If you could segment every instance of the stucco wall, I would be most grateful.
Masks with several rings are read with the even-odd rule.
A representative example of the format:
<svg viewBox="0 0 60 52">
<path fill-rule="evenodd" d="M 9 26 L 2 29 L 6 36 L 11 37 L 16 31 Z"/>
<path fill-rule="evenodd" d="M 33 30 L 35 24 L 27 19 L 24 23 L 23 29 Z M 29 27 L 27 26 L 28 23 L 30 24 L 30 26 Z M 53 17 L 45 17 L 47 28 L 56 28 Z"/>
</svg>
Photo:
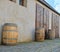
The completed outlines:
<svg viewBox="0 0 60 52">
<path fill-rule="evenodd" d="M 0 0 L 0 39 L 1 41 L 1 36 L 2 34 L 1 33 L 2 29 L 2 25 L 5 23 L 16 23 L 18 27 L 18 34 L 19 32 L 18 38 L 18 42 L 21 42 L 30 41 L 34 40 L 34 36 L 35 26 L 35 0 L 27 0 L 27 7 L 20 6 L 19 4 L 12 2 L 8 0 Z"/>
<path fill-rule="evenodd" d="M 59 18 L 59 39 L 60 37 L 60 16 Z"/>
</svg>

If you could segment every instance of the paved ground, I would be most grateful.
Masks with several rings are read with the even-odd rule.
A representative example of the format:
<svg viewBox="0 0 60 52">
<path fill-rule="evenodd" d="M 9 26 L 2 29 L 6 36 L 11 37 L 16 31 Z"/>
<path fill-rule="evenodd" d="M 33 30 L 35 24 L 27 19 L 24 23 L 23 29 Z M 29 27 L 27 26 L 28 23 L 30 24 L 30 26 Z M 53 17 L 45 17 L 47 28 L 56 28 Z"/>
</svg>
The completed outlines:
<svg viewBox="0 0 60 52">
<path fill-rule="evenodd" d="M 0 48 L 0 52 L 60 52 L 60 39 L 56 39 L 54 40 L 46 40 L 43 42 L 35 42 L 25 43 L 21 43 L 15 46 L 5 46 L 1 45 Z"/>
</svg>

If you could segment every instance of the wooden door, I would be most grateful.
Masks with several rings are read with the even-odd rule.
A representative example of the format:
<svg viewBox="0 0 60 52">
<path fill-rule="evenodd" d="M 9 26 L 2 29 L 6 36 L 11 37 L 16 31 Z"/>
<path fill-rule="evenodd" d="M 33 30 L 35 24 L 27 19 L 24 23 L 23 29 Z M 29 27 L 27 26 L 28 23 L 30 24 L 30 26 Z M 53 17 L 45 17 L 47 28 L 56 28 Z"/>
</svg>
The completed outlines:
<svg viewBox="0 0 60 52">
<path fill-rule="evenodd" d="M 42 27 L 43 27 L 44 18 L 43 15 L 43 7 L 38 4 L 36 4 L 36 29 Z"/>
<path fill-rule="evenodd" d="M 49 11 L 46 9 L 44 9 L 44 26 L 46 26 L 46 30 L 50 29 L 49 28 Z"/>
<path fill-rule="evenodd" d="M 45 30 L 46 34 L 45 32 L 47 38 L 49 38 L 48 35 L 48 31 L 47 33 L 49 26 L 49 11 L 41 6 L 37 4 L 36 5 L 36 29 L 41 28 L 39 27 L 45 28 L 46 32 Z"/>
<path fill-rule="evenodd" d="M 60 17 L 56 16 L 56 38 L 59 38 L 59 18 Z"/>
<path fill-rule="evenodd" d="M 52 29 L 55 29 L 55 38 L 59 38 L 59 17 L 57 15 L 53 14 L 52 15 Z"/>
<path fill-rule="evenodd" d="M 48 10 L 44 8 L 44 22 L 45 34 L 45 39 L 49 39 L 48 31 L 49 27 L 49 11 Z"/>
</svg>

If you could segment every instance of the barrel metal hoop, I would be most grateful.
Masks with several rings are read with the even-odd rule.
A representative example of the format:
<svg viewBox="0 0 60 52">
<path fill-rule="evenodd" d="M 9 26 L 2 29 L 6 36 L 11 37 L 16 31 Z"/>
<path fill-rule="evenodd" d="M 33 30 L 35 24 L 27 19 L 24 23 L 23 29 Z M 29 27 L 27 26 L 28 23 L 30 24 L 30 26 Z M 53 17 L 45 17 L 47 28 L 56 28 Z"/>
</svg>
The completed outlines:
<svg viewBox="0 0 60 52">
<path fill-rule="evenodd" d="M 13 26 L 17 27 L 17 25 L 13 23 L 5 23 L 4 26 Z"/>
<path fill-rule="evenodd" d="M 4 33 L 4 31 L 7 32 L 11 32 L 9 31 L 14 32 L 19 32 L 16 30 L 3 30 Z"/>
<path fill-rule="evenodd" d="M 2 39 L 9 40 L 17 40 L 17 38 L 4 38 Z"/>
</svg>

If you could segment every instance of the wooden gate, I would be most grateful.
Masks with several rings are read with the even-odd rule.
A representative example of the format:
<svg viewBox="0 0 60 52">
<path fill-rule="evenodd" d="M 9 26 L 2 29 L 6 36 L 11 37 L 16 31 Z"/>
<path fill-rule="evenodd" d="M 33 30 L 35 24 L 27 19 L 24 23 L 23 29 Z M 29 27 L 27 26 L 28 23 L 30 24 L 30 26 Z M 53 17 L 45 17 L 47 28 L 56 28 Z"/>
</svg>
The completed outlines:
<svg viewBox="0 0 60 52">
<path fill-rule="evenodd" d="M 49 30 L 49 11 L 48 10 L 44 8 L 44 22 L 45 34 L 45 39 L 49 39 L 48 28 Z"/>
<path fill-rule="evenodd" d="M 52 14 L 52 29 L 55 29 L 55 38 L 59 38 L 59 16 L 58 16 L 54 14 Z"/>
<path fill-rule="evenodd" d="M 49 27 L 49 11 L 38 4 L 36 4 L 36 28 L 43 27 L 47 26 L 46 27 L 47 30 Z"/>
<path fill-rule="evenodd" d="M 42 27 L 43 27 L 44 22 L 43 24 L 44 21 L 43 12 L 43 9 L 44 11 L 43 7 L 39 6 L 41 5 L 36 4 L 36 29 Z"/>
<path fill-rule="evenodd" d="M 36 29 L 41 28 L 39 27 L 45 28 L 45 32 L 46 32 L 45 36 L 47 37 L 44 38 L 49 38 L 47 32 L 49 28 L 49 11 L 38 4 L 36 4 Z"/>
<path fill-rule="evenodd" d="M 46 8 L 44 8 L 38 4 L 36 4 L 36 20 L 35 25 L 36 23 L 36 29 L 42 27 L 47 29 L 44 30 L 48 30 L 50 26 L 49 25 L 49 19 L 50 13 L 49 15 L 50 11 Z M 51 24 L 51 30 L 55 29 L 55 37 L 58 38 L 59 38 L 59 16 L 53 13 L 51 13 L 51 21 L 52 19 Z"/>
<path fill-rule="evenodd" d="M 47 31 L 49 28 L 49 11 L 46 9 L 44 9 L 44 28 L 46 26 Z"/>
</svg>

